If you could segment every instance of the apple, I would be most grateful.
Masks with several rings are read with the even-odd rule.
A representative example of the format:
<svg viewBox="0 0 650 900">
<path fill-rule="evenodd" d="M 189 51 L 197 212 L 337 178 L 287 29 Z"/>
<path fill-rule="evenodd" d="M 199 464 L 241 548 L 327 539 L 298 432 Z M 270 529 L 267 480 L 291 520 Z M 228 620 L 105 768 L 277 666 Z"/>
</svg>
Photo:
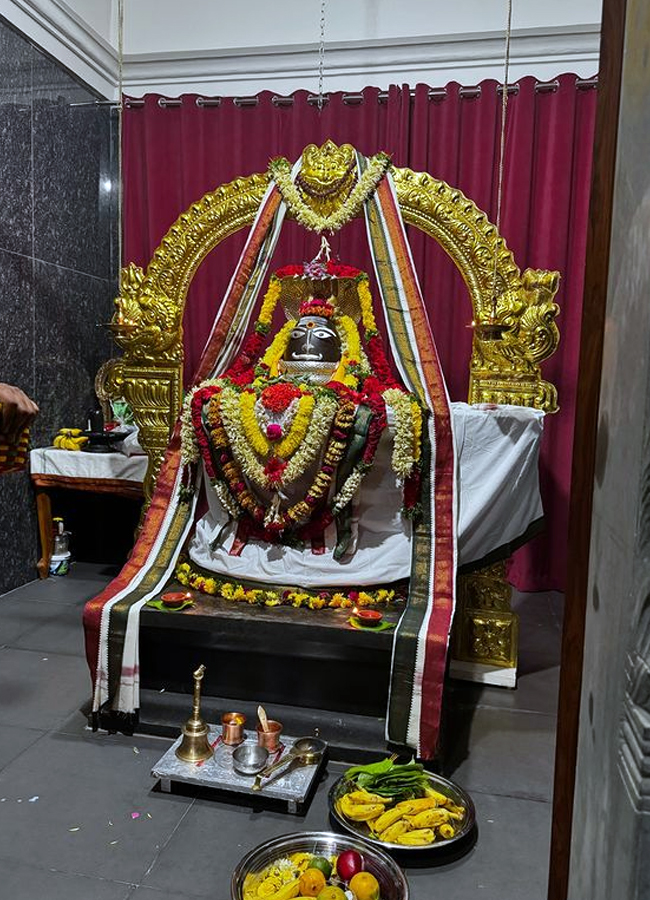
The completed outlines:
<svg viewBox="0 0 650 900">
<path fill-rule="evenodd" d="M 363 859 L 360 853 L 355 850 L 344 850 L 338 857 L 336 864 L 336 871 L 338 875 L 344 882 L 348 882 L 354 875 L 363 870 Z"/>
</svg>

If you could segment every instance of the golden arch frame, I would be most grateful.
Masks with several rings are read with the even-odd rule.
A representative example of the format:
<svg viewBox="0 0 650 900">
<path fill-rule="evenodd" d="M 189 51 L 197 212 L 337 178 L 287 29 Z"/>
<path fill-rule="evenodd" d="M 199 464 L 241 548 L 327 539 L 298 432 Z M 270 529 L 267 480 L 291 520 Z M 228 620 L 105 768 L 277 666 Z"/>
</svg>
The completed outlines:
<svg viewBox="0 0 650 900">
<path fill-rule="evenodd" d="M 504 241 L 486 215 L 461 192 L 426 173 L 416 173 L 406 168 L 391 168 L 404 221 L 415 226 L 439 243 L 458 268 L 468 289 L 475 322 L 487 321 L 492 311 L 494 264 L 496 253 L 497 320 L 509 326 L 503 340 L 494 342 L 474 337 L 470 368 L 469 402 L 495 402 L 533 406 L 551 413 L 557 410 L 556 388 L 542 378 L 540 363 L 554 352 L 560 339 L 555 319 L 560 307 L 553 301 L 559 284 L 559 273 L 528 269 L 521 273 Z M 225 238 L 252 223 L 269 181 L 268 173 L 238 178 L 205 195 L 178 218 L 161 241 L 145 271 L 132 264 L 122 270 L 119 294 L 111 326 L 117 344 L 123 349 L 123 357 L 114 361 L 108 375 L 108 392 L 125 397 L 131 405 L 149 461 L 145 492 L 150 497 L 155 477 L 182 401 L 182 322 L 184 306 L 192 278 L 205 257 Z"/>
</svg>

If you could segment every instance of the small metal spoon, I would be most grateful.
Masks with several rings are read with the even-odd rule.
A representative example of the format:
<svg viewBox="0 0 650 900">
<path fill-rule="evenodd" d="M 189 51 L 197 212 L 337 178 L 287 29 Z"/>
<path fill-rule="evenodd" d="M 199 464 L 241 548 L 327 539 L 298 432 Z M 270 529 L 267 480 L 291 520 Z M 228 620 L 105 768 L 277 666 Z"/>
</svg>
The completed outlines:
<svg viewBox="0 0 650 900">
<path fill-rule="evenodd" d="M 252 787 L 252 791 L 260 791 L 262 787 L 261 782 L 263 778 L 267 778 L 271 773 L 284 766 L 290 767 L 295 763 L 306 765 L 312 764 L 319 761 L 327 746 L 326 742 L 320 738 L 310 737 L 297 739 L 289 752 L 283 757 L 263 770 L 258 774 Z"/>
</svg>

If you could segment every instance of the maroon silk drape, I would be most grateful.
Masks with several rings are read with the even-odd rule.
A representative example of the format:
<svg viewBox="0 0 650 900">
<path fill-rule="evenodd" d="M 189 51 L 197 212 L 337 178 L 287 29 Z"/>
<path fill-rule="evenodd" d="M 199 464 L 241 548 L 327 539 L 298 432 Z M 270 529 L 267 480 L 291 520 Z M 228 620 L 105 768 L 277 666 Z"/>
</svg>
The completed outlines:
<svg viewBox="0 0 650 900">
<path fill-rule="evenodd" d="M 357 95 L 331 94 L 321 113 L 308 99 L 307 91 L 296 92 L 291 103 L 276 100 L 270 92 L 262 92 L 249 103 L 223 98 L 219 106 L 197 104 L 195 95 L 185 95 L 167 106 L 157 95 L 147 95 L 143 105 L 126 106 L 124 117 L 124 260 L 146 266 L 160 240 L 177 217 L 208 191 L 241 175 L 265 171 L 270 157 L 281 154 L 294 161 L 308 143 L 351 143 L 367 155 L 386 149 L 397 166 L 426 171 L 460 189 L 495 221 L 496 215 L 500 104 L 496 81 L 486 81 L 472 91 L 451 82 L 444 91 L 431 92 L 427 86 L 389 88 L 387 97 L 372 87 Z M 508 103 L 501 231 L 519 266 L 560 271 L 560 348 L 543 367 L 544 377 L 558 387 L 561 412 L 547 418 L 541 460 L 541 475 L 546 531 L 516 553 L 510 568 L 510 580 L 521 590 L 563 589 L 565 576 L 567 520 L 590 175 L 596 92 L 578 88 L 574 75 L 562 75 L 551 89 L 538 88 L 532 76 L 520 80 Z M 466 326 L 472 314 L 467 292 L 458 271 L 433 240 L 410 228 L 411 244 L 452 400 L 467 398 L 471 335 Z M 201 266 L 191 286 L 184 316 L 186 376 L 190 378 L 212 323 L 216 303 L 222 297 L 246 236 L 242 232 L 225 240 Z M 285 224 L 273 267 L 313 258 L 320 241 L 293 223 Z M 341 260 L 372 272 L 363 223 L 356 220 L 331 239 Z"/>
</svg>

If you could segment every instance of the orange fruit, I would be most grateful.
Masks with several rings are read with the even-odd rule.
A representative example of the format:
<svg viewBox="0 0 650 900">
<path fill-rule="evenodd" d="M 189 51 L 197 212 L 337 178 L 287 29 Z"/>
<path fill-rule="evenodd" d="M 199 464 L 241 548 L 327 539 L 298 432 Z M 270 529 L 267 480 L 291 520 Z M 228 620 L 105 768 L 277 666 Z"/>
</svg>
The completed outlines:
<svg viewBox="0 0 650 900">
<path fill-rule="evenodd" d="M 312 867 L 307 869 L 300 877 L 299 882 L 299 891 L 301 896 L 308 897 L 317 897 L 326 885 L 326 879 L 324 874 L 320 869 Z"/>
<path fill-rule="evenodd" d="M 380 888 L 377 879 L 369 872 L 363 871 L 354 875 L 350 881 L 348 886 L 355 896 L 356 900 L 379 900 L 380 896 Z"/>
</svg>

